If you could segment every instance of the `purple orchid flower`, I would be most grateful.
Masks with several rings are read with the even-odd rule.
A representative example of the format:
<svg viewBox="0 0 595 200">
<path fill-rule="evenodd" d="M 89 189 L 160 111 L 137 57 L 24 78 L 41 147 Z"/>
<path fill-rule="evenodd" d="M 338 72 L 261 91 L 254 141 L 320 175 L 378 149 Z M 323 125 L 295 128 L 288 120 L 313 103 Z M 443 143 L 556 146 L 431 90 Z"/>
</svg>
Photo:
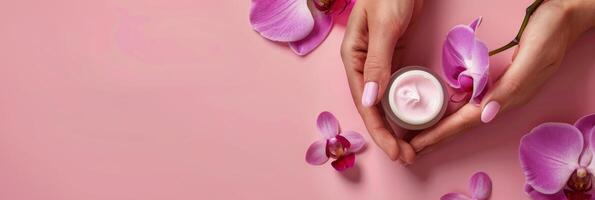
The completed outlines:
<svg viewBox="0 0 595 200">
<path fill-rule="evenodd" d="M 353 167 L 355 163 L 355 153 L 361 150 L 365 145 L 365 141 L 361 134 L 353 131 L 345 131 L 341 132 L 338 121 L 332 113 L 325 111 L 318 115 L 317 122 L 317 126 L 323 138 L 323 139 L 315 142 L 311 144 L 306 153 L 306 160 L 309 164 L 316 165 L 321 165 L 327 162 L 331 158 L 336 159 L 331 164 L 338 172 Z"/>
<path fill-rule="evenodd" d="M 526 191 L 533 199 L 540 200 L 574 200 L 593 199 L 592 178 L 595 171 L 595 162 L 592 162 L 593 153 L 595 150 L 595 137 L 592 136 L 595 131 L 595 114 L 591 114 L 580 119 L 573 125 L 564 123 L 545 123 L 538 126 L 531 130 L 531 132 L 523 137 L 520 144 L 520 159 L 526 180 Z"/>
<path fill-rule="evenodd" d="M 306 55 L 322 43 L 332 28 L 334 17 L 341 14 L 344 10 L 353 4 L 354 0 L 252 0 L 252 5 L 250 13 L 250 21 L 255 31 L 259 32 L 264 37 L 273 41 L 284 42 L 288 42 L 291 49 L 298 55 Z"/>
<path fill-rule="evenodd" d="M 447 83 L 452 87 L 467 94 L 471 91 L 471 102 L 475 103 L 479 103 L 487 90 L 489 66 L 489 58 L 488 47 L 475 36 L 475 32 L 482 20 L 481 16 L 468 25 L 458 25 L 452 28 L 449 32 L 443 47 L 443 54 L 442 59 L 444 75 Z"/>
<path fill-rule="evenodd" d="M 441 200 L 485 200 L 489 198 L 491 194 L 492 187 L 492 183 L 490 177 L 486 173 L 482 172 L 477 172 L 472 176 L 470 180 L 469 189 L 472 193 L 471 198 L 463 194 L 455 193 L 449 193 L 441 197 Z"/>
</svg>

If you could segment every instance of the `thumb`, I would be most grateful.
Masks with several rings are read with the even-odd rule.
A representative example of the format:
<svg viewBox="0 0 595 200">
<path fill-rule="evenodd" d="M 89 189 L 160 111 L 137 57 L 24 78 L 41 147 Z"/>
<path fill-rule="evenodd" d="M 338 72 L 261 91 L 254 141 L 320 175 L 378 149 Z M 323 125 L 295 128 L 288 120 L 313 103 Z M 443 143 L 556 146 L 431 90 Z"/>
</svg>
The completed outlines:
<svg viewBox="0 0 595 200">
<path fill-rule="evenodd" d="M 366 107 L 372 106 L 378 102 L 378 100 L 382 98 L 387 87 L 390 76 L 394 50 L 400 34 L 395 26 L 373 25 L 371 24 L 369 32 L 369 40 L 367 53 L 363 71 L 364 81 L 364 90 L 362 96 L 362 105 Z"/>
</svg>

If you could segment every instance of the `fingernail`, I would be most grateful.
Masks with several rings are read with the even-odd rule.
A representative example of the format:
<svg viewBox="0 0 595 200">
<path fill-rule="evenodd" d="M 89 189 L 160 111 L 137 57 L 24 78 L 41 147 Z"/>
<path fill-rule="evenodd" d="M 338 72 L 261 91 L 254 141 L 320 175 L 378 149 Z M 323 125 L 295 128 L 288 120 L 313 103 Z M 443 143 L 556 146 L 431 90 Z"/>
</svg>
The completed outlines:
<svg viewBox="0 0 595 200">
<path fill-rule="evenodd" d="M 375 103 L 378 92 L 378 84 L 375 82 L 367 82 L 364 87 L 364 89 L 362 97 L 362 105 L 366 107 L 370 107 L 371 106 Z"/>
<path fill-rule="evenodd" d="M 481 114 L 481 120 L 483 123 L 487 123 L 493 120 L 498 113 L 501 107 L 499 103 L 495 101 L 491 101 L 485 105 Z"/>
</svg>

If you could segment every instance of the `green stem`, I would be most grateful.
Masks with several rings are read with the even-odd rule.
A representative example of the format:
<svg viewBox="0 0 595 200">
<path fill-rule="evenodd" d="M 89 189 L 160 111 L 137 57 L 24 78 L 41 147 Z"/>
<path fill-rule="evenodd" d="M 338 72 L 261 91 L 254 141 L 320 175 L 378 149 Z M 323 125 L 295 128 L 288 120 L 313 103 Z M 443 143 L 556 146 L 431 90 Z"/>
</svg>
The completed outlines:
<svg viewBox="0 0 595 200">
<path fill-rule="evenodd" d="M 490 51 L 489 54 L 491 56 L 501 52 L 515 46 L 519 44 L 522 35 L 526 27 L 531 16 L 544 1 L 545 0 L 536 0 L 526 9 L 526 13 L 521 26 L 517 34 L 513 40 L 507 44 L 497 49 Z"/>
</svg>

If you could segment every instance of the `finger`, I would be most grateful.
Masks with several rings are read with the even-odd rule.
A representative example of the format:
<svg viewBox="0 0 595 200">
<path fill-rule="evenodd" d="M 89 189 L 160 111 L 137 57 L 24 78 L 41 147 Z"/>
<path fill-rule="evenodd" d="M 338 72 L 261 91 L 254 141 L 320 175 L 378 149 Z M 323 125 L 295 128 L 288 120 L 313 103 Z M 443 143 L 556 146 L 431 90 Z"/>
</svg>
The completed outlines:
<svg viewBox="0 0 595 200">
<path fill-rule="evenodd" d="M 382 118 L 379 108 L 375 106 L 371 107 L 365 107 L 361 105 L 358 105 L 358 110 L 366 126 L 369 133 L 373 139 L 376 144 L 388 155 L 391 160 L 396 160 L 400 158 L 401 149 L 400 149 L 398 141 L 393 134 L 387 127 L 388 127 Z"/>
<path fill-rule="evenodd" d="M 350 67 L 348 63 L 355 64 L 359 63 L 355 61 L 344 61 L 349 84 L 354 102 L 363 120 L 370 135 L 376 144 L 393 160 L 399 159 L 399 150 L 398 144 L 395 138 L 387 128 L 388 127 L 384 122 L 381 111 L 377 106 L 367 107 L 362 105 L 360 101 L 363 89 L 363 74 L 356 69 L 358 67 Z M 357 55 L 357 52 L 353 53 Z"/>
<path fill-rule="evenodd" d="M 393 137 L 395 137 L 396 138 L 399 149 L 399 158 L 402 162 L 402 164 L 409 165 L 413 164 L 414 160 L 415 160 L 416 154 L 413 148 L 407 141 L 411 140 L 412 136 L 414 135 L 412 131 L 407 130 L 401 127 L 396 124 L 391 122 L 385 117 L 385 124 L 387 124 L 389 128 L 393 133 Z"/>
<path fill-rule="evenodd" d="M 481 111 L 480 108 L 475 105 L 471 104 L 466 104 L 457 111 L 439 122 L 438 124 L 429 129 L 424 131 L 416 136 L 412 139 L 411 144 L 415 152 L 419 152 L 426 148 L 436 144 L 448 138 L 450 138 L 456 135 L 478 123 L 479 121 Z"/>
<path fill-rule="evenodd" d="M 366 58 L 363 71 L 365 85 L 361 101 L 364 106 L 371 106 L 377 103 L 381 99 L 388 84 L 392 65 L 394 50 L 398 39 L 401 33 L 401 29 L 402 24 L 395 19 L 389 19 L 373 16 L 368 17 L 369 36 L 369 40 Z"/>
<path fill-rule="evenodd" d="M 388 155 L 391 160 L 398 160 L 400 150 L 397 141 L 386 127 L 380 111 L 377 107 L 365 107 L 361 104 L 361 100 L 363 88 L 363 69 L 367 46 L 367 23 L 365 19 L 365 14 L 357 2 L 356 5 L 351 13 L 341 49 L 341 53 L 353 99 L 356 106 L 365 124 L 370 135 L 376 144 Z"/>
<path fill-rule="evenodd" d="M 488 123 L 494 119 L 498 113 L 527 100 L 523 97 L 532 96 L 527 94 L 520 95 L 520 90 L 527 91 L 537 91 L 529 88 L 540 84 L 525 85 L 521 86 L 523 80 L 528 80 L 532 78 L 531 76 L 541 76 L 536 74 L 534 69 L 538 66 L 547 65 L 546 59 L 540 59 L 544 57 L 541 53 L 544 42 L 539 38 L 527 38 L 531 36 L 530 34 L 528 37 L 524 37 L 520 44 L 515 50 L 513 54 L 513 62 L 490 91 L 486 95 L 481 104 L 482 109 L 481 118 L 480 118 L 483 123 Z M 542 75 L 542 77 L 547 77 L 549 76 Z"/>
<path fill-rule="evenodd" d="M 416 154 L 413 148 L 410 144 L 406 142 L 401 139 L 397 139 L 399 148 L 400 148 L 400 159 L 408 165 L 410 165 L 414 163 L 415 158 Z"/>
</svg>

